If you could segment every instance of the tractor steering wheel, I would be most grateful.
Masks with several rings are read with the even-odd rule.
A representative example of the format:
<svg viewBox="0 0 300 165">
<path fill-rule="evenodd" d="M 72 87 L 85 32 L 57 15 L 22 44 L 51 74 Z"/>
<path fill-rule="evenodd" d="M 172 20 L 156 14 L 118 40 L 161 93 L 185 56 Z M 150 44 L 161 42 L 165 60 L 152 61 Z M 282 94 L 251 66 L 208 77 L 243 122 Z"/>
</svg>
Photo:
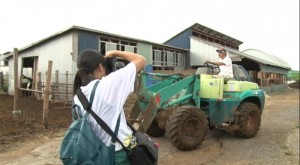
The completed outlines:
<svg viewBox="0 0 300 165">
<path fill-rule="evenodd" d="M 206 67 L 210 69 L 214 69 L 215 71 L 215 69 L 219 70 L 219 66 L 215 64 L 209 62 L 205 62 L 204 65 Z"/>
<path fill-rule="evenodd" d="M 220 72 L 220 69 L 218 65 L 208 62 L 206 62 L 205 61 L 204 66 L 210 70 L 212 74 L 213 73 Z"/>
</svg>

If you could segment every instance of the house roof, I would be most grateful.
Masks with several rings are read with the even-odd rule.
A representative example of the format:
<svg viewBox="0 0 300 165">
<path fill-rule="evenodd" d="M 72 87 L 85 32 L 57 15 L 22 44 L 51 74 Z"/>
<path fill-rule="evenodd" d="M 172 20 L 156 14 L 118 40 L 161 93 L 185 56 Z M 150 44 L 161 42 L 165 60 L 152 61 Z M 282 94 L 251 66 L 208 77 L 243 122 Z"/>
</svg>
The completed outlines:
<svg viewBox="0 0 300 165">
<path fill-rule="evenodd" d="M 106 32 L 93 29 L 91 29 L 79 26 L 73 25 L 75 26 L 71 26 L 71 27 L 64 30 L 56 33 L 40 40 L 31 44 L 28 45 L 24 47 L 19 49 L 18 51 L 21 52 L 36 46 L 38 45 L 46 42 L 62 35 L 66 33 L 70 32 L 74 30 L 79 30 L 84 31 L 101 34 L 117 37 L 121 38 L 125 38 L 131 40 L 147 43 L 149 43 L 155 45 L 171 48 L 179 50 L 187 51 L 188 50 L 163 44 L 159 43 L 152 42 L 145 40 L 134 38 L 124 36 L 111 33 Z M 11 52 L 8 54 L 7 54 L 5 58 L 12 56 L 13 53 Z"/>
<path fill-rule="evenodd" d="M 278 57 L 264 52 L 256 49 L 245 49 L 247 50 L 243 50 L 242 53 L 245 53 L 247 58 L 253 59 L 259 62 L 264 64 L 276 66 L 288 69 L 291 69 L 290 65 L 284 60 Z"/>
<path fill-rule="evenodd" d="M 166 47 L 172 48 L 180 50 L 187 51 L 188 50 L 184 49 L 167 45 L 159 43 L 152 42 L 145 40 L 133 38 L 115 34 L 97 30 L 87 28 L 78 26 L 73 26 L 71 27 L 66 29 L 62 31 L 56 33 L 50 36 L 33 43 L 18 50 L 20 52 L 31 48 L 40 44 L 44 43 L 61 35 L 66 33 L 71 32 L 74 30 L 80 30 L 95 33 L 113 36 L 115 37 L 124 38 L 131 40 L 143 42 Z M 256 49 L 248 49 L 240 52 L 232 49 L 227 50 L 230 51 L 242 57 L 245 57 L 260 63 L 270 65 L 276 66 L 288 69 L 292 69 L 291 68 L 287 62 L 280 58 Z M 194 28 L 212 35 L 217 36 L 231 42 L 239 44 L 243 43 L 243 42 L 216 31 L 204 26 L 197 23 L 196 23 L 184 30 L 182 31 L 184 31 L 190 28 Z M 6 58 L 10 57 L 14 54 L 11 52 L 6 52 L 3 59 Z M 173 38 L 178 35 L 178 34 L 173 37 L 171 38 Z"/>
<path fill-rule="evenodd" d="M 182 31 L 176 35 L 172 37 L 163 43 L 165 43 L 169 41 L 177 36 L 188 29 L 195 29 L 207 34 L 212 35 L 210 36 L 214 36 L 229 42 L 239 45 L 243 43 L 243 42 L 229 36 L 217 31 L 207 27 L 198 23 L 196 23 L 187 28 Z"/>
</svg>

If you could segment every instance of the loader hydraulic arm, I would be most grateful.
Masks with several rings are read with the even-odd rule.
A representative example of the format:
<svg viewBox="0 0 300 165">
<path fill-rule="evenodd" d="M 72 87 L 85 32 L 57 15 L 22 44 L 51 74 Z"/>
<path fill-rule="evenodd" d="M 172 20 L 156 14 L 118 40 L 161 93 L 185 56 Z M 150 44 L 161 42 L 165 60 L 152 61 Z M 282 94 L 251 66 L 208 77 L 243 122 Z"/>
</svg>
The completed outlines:
<svg viewBox="0 0 300 165">
<path fill-rule="evenodd" d="M 141 72 L 139 77 L 138 92 L 138 96 L 137 103 L 139 111 L 143 116 L 143 119 L 140 125 L 139 130 L 146 132 L 152 122 L 155 118 L 158 111 L 163 110 L 168 107 L 175 105 L 183 104 L 189 101 L 193 96 L 193 92 L 195 77 L 194 75 L 185 78 L 180 74 L 168 75 L 157 73 L 153 73 Z M 147 79 L 148 81 L 150 76 L 150 80 L 157 80 L 156 83 L 147 87 Z M 137 109 L 134 110 L 137 111 Z"/>
</svg>

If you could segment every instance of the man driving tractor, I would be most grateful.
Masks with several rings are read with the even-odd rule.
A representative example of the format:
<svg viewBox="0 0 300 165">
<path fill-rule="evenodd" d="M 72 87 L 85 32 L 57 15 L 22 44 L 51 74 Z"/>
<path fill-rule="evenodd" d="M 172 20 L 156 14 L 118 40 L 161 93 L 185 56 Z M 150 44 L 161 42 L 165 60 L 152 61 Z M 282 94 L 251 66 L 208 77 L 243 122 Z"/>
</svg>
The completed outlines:
<svg viewBox="0 0 300 165">
<path fill-rule="evenodd" d="M 218 66 L 220 70 L 221 71 L 217 74 L 219 75 L 214 75 L 214 77 L 220 77 L 229 78 L 233 78 L 233 75 L 232 62 L 231 58 L 227 56 L 227 52 L 224 48 L 220 48 L 215 51 L 218 52 L 218 55 L 220 59 L 216 62 L 212 62 L 207 60 L 206 63 L 210 63 Z"/>
</svg>

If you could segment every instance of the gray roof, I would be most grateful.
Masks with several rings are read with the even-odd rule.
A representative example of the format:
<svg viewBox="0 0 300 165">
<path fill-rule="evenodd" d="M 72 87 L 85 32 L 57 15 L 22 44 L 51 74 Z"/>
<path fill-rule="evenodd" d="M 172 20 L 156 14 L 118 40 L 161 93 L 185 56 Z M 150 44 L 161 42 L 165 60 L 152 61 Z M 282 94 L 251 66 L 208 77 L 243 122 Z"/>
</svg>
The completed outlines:
<svg viewBox="0 0 300 165">
<path fill-rule="evenodd" d="M 251 59 L 255 59 L 254 60 L 264 64 L 276 66 L 288 69 L 291 69 L 290 65 L 285 61 L 282 59 L 278 57 L 264 52 L 256 49 L 246 49 L 241 52 L 247 54 L 246 58 L 247 57 Z"/>
<path fill-rule="evenodd" d="M 209 34 L 209 35 L 217 37 L 229 42 L 239 45 L 243 43 L 242 41 L 236 39 L 222 33 L 205 26 L 198 23 L 196 23 L 187 28 L 182 31 L 169 39 L 168 40 L 163 43 L 165 43 L 169 41 L 177 36 L 188 29 L 195 29 L 207 34 Z"/>
<path fill-rule="evenodd" d="M 154 45 L 166 47 L 184 51 L 188 51 L 188 50 L 181 48 L 168 45 L 159 43 L 157 43 L 145 40 L 129 37 L 111 33 L 106 32 L 97 30 L 74 25 L 66 29 L 49 36 L 38 41 L 32 43 L 26 46 L 19 49 L 18 48 L 18 52 L 21 52 L 27 50 L 36 46 L 42 44 L 60 36 L 66 33 L 71 32 L 74 30 L 78 30 L 90 32 L 100 34 L 107 35 L 120 38 L 124 38 L 130 40 L 147 43 Z M 6 53 L 4 58 L 11 57 L 13 54 L 13 52 L 8 52 Z"/>
</svg>

